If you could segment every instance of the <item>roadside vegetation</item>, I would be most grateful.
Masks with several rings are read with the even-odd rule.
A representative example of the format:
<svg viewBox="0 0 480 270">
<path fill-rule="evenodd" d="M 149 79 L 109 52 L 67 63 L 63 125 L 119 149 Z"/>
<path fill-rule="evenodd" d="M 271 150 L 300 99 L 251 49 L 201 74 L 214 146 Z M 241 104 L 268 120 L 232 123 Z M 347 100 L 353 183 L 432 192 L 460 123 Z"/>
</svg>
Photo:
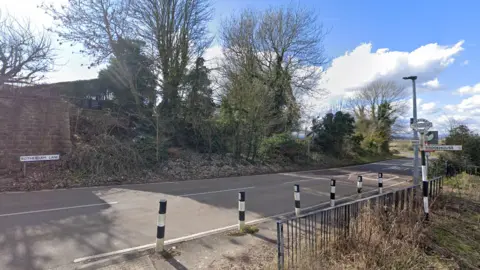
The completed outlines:
<svg viewBox="0 0 480 270">
<path fill-rule="evenodd" d="M 216 33 L 208 33 L 208 25 L 212 18 L 212 3 L 207 0 L 166 1 L 160 0 L 114 1 L 70 1 L 62 6 L 45 3 L 39 7 L 54 19 L 56 25 L 48 30 L 59 36 L 59 42 L 83 45 L 81 53 L 93 60 L 88 67 L 106 64 L 96 79 L 62 84 L 62 94 L 73 106 L 70 116 L 72 151 L 62 156 L 61 164 L 53 170 L 63 175 L 52 177 L 51 166 L 37 173 L 33 164 L 29 177 L 67 179 L 53 185 L 59 187 L 104 184 L 131 181 L 155 181 L 159 179 L 182 179 L 214 177 L 341 165 L 380 160 L 390 157 L 390 141 L 399 124 L 397 120 L 404 112 L 407 95 L 403 86 L 390 81 L 376 81 L 356 90 L 354 96 L 343 105 L 328 109 L 308 107 L 304 101 L 315 96 L 326 96 L 327 92 L 317 87 L 327 58 L 323 45 L 328 36 L 315 12 L 299 7 L 273 7 L 263 10 L 242 10 L 225 19 Z M 205 59 L 205 52 L 210 48 L 214 34 L 218 37 L 223 50 L 217 59 Z M 84 100 L 93 100 L 98 105 L 94 108 L 85 108 Z M 10 80 L 22 75 L 12 73 Z M 43 181 L 35 179 L 27 183 L 39 183 Z M 6 47 L 15 48 L 13 43 Z"/>
<path fill-rule="evenodd" d="M 404 212 L 386 214 L 382 211 L 372 210 L 363 211 L 355 224 L 360 224 L 349 237 L 333 241 L 328 248 L 320 256 L 302 258 L 301 263 L 297 265 L 298 269 L 479 269 L 480 262 L 480 177 L 463 173 L 446 180 L 443 189 L 443 194 L 434 201 L 431 210 L 430 221 L 424 222 L 422 211 L 414 212 Z M 271 269 L 276 269 L 276 262 L 273 262 Z"/>
</svg>

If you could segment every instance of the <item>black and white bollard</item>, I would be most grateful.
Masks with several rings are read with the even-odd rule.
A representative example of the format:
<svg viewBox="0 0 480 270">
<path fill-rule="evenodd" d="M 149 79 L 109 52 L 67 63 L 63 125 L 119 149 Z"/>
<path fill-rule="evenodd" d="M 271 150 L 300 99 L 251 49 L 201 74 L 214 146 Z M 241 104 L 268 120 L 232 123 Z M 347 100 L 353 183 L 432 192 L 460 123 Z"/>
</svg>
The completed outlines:
<svg viewBox="0 0 480 270">
<path fill-rule="evenodd" d="M 164 250 L 165 227 L 166 214 L 167 202 L 166 200 L 160 200 L 159 205 L 158 219 L 157 223 L 156 250 L 158 252 L 160 252 Z"/>
<path fill-rule="evenodd" d="M 363 177 L 361 175 L 357 177 L 357 193 L 360 194 L 362 190 L 363 181 Z"/>
<path fill-rule="evenodd" d="M 429 183 L 427 177 L 427 171 L 426 162 L 425 151 L 421 150 L 421 161 L 422 179 L 423 201 L 424 207 L 425 219 L 428 220 L 429 216 L 428 191 L 429 185 Z"/>
<path fill-rule="evenodd" d="M 245 192 L 243 191 L 238 193 L 239 205 L 238 203 L 239 217 L 239 230 L 241 230 L 244 228 L 245 224 Z"/>
<path fill-rule="evenodd" d="M 331 179 L 331 183 L 330 196 L 330 203 L 331 207 L 335 206 L 335 189 L 336 181 L 335 179 Z"/>
<path fill-rule="evenodd" d="M 300 197 L 300 188 L 298 184 L 295 184 L 294 187 L 294 191 L 295 209 L 295 215 L 298 216 L 301 214 Z"/>
<path fill-rule="evenodd" d="M 380 195 L 382 192 L 383 194 L 383 173 L 378 173 L 378 185 Z"/>
</svg>

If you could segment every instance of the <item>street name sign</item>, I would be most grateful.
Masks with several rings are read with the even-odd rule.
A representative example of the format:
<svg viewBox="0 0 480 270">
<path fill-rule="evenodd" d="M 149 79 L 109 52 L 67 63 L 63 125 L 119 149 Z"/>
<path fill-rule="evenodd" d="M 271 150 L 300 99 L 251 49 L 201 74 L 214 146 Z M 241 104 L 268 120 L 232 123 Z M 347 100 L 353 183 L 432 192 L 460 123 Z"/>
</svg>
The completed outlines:
<svg viewBox="0 0 480 270">
<path fill-rule="evenodd" d="M 424 133 L 428 131 L 433 125 L 431 122 L 425 119 L 419 118 L 421 119 L 417 119 L 417 121 L 411 124 L 411 128 L 421 133 Z"/>
<path fill-rule="evenodd" d="M 59 154 L 56 154 L 52 155 L 45 155 L 27 156 L 20 156 L 20 162 L 27 162 L 42 161 L 60 160 L 60 156 Z"/>
<path fill-rule="evenodd" d="M 443 151 L 461 151 L 462 149 L 462 145 L 425 145 L 425 150 Z"/>
</svg>

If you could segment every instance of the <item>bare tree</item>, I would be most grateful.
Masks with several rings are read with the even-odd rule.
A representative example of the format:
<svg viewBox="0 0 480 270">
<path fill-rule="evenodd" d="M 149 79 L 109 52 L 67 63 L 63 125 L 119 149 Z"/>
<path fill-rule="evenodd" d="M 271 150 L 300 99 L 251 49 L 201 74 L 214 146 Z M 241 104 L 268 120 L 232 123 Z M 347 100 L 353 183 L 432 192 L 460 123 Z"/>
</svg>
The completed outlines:
<svg viewBox="0 0 480 270">
<path fill-rule="evenodd" d="M 379 152 L 388 152 L 389 142 L 394 131 L 400 129 L 397 122 L 398 117 L 404 114 L 407 108 L 407 93 L 405 87 L 392 81 L 376 80 L 357 90 L 354 96 L 349 103 L 351 109 L 354 113 L 356 120 L 356 130 L 371 142 L 376 142 Z"/>
<path fill-rule="evenodd" d="M 395 116 L 404 114 L 408 108 L 406 99 L 408 95 L 404 86 L 391 81 L 376 80 L 356 90 L 356 93 L 350 101 L 350 105 L 353 110 L 355 110 L 355 114 L 365 114 L 372 118 L 378 118 L 379 108 L 382 104 L 388 103 L 392 107 L 390 114 Z"/>
<path fill-rule="evenodd" d="M 319 20 L 318 15 L 311 10 L 303 8 L 271 8 L 262 14 L 256 34 L 256 45 L 261 61 L 261 69 L 266 70 L 273 75 L 273 81 L 281 79 L 279 73 L 282 71 L 289 75 L 290 82 L 294 88 L 302 94 L 311 92 L 318 89 L 316 87 L 321 74 L 320 67 L 327 63 L 323 45 L 324 39 L 327 34 Z"/>
<path fill-rule="evenodd" d="M 52 4 L 42 4 L 40 7 L 54 19 L 55 26 L 49 30 L 55 33 L 59 36 L 61 42 L 69 42 L 83 45 L 83 49 L 80 52 L 93 58 L 93 62 L 89 64 L 89 68 L 103 63 L 108 60 L 113 56 L 117 61 L 118 82 L 124 84 L 131 92 L 138 110 L 140 112 L 141 102 L 141 95 L 138 90 L 135 82 L 137 81 L 136 76 L 139 70 L 130 70 L 125 49 L 130 40 L 136 39 L 134 34 L 131 16 L 131 0 L 97 0 L 93 1 L 75 0 L 69 0 L 67 5 L 63 5 L 59 7 Z"/>
<path fill-rule="evenodd" d="M 55 52 L 50 39 L 46 33 L 34 30 L 28 20 L 20 21 L 7 14 L 2 15 L 0 11 L 0 87 L 5 84 L 32 84 L 44 78 L 44 73 L 51 71 L 54 67 L 55 56 Z"/>
<path fill-rule="evenodd" d="M 179 114 L 180 104 L 179 88 L 186 75 L 188 65 L 193 63 L 204 51 L 211 43 L 211 39 L 208 34 L 208 30 L 207 23 L 211 20 L 212 12 L 210 1 L 206 0 L 137 0 L 133 2 L 133 18 L 137 29 L 136 33 L 153 49 L 154 54 L 161 77 L 161 89 L 162 100 L 160 105 L 160 109 L 169 126 L 173 128 L 172 132 L 175 132 L 176 126 L 169 124 L 175 124 L 175 120 Z"/>
<path fill-rule="evenodd" d="M 320 66 L 326 63 L 323 47 L 323 41 L 325 33 L 315 14 L 305 9 L 273 8 L 263 12 L 258 12 L 250 10 L 246 10 L 222 23 L 223 27 L 221 32 L 221 36 L 224 49 L 225 59 L 231 72 L 241 72 L 248 71 L 250 77 L 260 80 L 266 87 L 271 97 L 270 133 L 284 132 L 295 126 L 300 118 L 301 106 L 297 100 L 299 96 L 308 95 L 318 90 L 317 85 L 321 75 L 321 70 Z"/>
<path fill-rule="evenodd" d="M 83 49 L 80 52 L 92 57 L 94 61 L 89 66 L 94 66 L 100 64 L 108 60 L 112 56 L 116 57 L 121 54 L 121 48 L 116 47 L 118 42 L 132 37 L 132 32 L 130 26 L 129 11 L 130 7 L 129 0 L 97 0 L 93 1 L 73 0 L 69 0 L 67 5 L 56 6 L 52 4 L 43 3 L 40 7 L 54 19 L 54 26 L 48 30 L 58 34 L 60 42 L 69 42 L 83 45 Z"/>
</svg>

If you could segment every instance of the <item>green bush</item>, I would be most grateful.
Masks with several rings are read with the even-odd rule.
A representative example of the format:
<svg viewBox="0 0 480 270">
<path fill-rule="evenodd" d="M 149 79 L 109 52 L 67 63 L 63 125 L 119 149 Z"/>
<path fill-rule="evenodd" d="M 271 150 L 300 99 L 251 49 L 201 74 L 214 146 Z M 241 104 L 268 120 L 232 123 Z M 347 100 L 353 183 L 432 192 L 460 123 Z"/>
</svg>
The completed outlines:
<svg viewBox="0 0 480 270">
<path fill-rule="evenodd" d="M 292 135 L 285 133 L 281 134 L 276 134 L 270 137 L 266 138 L 260 143 L 259 152 L 261 158 L 266 161 L 271 160 L 283 160 L 288 159 L 292 161 L 297 162 L 304 160 L 306 156 L 306 141 L 298 141 L 291 136 Z"/>
</svg>

